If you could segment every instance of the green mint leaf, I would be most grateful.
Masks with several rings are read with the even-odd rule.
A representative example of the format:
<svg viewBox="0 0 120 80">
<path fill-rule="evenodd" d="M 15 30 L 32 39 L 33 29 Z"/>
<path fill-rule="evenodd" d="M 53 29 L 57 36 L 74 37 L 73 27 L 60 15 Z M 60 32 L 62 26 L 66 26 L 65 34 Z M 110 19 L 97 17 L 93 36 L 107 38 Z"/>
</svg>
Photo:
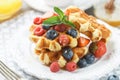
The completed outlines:
<svg viewBox="0 0 120 80">
<path fill-rule="evenodd" d="M 61 22 L 58 16 L 55 16 L 51 17 L 43 21 L 42 25 L 47 26 L 51 26 L 59 24 L 61 24 Z"/>
<path fill-rule="evenodd" d="M 64 12 L 60 9 L 58 7 L 54 7 L 54 10 L 59 16 L 60 19 L 61 21 L 64 15 Z"/>
<path fill-rule="evenodd" d="M 66 21 L 65 19 L 64 24 L 71 26 L 73 28 L 77 27 L 71 22 L 67 20 Z"/>
<path fill-rule="evenodd" d="M 65 14 L 62 19 L 63 23 L 65 21 L 67 21 L 67 16 Z"/>
<path fill-rule="evenodd" d="M 64 24 L 68 25 L 73 28 L 75 28 L 75 25 L 71 22 L 68 20 L 67 21 L 67 16 L 63 14 L 65 13 L 57 7 L 54 7 L 54 11 L 58 14 L 58 16 L 54 16 L 47 19 L 43 21 L 42 25 L 47 26 L 51 26 L 64 23 Z"/>
</svg>

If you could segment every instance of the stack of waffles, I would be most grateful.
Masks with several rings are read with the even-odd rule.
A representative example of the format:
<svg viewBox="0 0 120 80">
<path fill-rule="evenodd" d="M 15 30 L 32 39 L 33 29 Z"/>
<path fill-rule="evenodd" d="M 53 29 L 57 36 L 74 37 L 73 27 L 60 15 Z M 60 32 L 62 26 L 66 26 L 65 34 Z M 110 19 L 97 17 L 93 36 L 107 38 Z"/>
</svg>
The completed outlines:
<svg viewBox="0 0 120 80">
<path fill-rule="evenodd" d="M 30 40 L 36 44 L 34 45 L 36 45 L 34 49 L 35 53 L 39 56 L 40 61 L 44 64 L 49 66 L 51 63 L 57 61 L 61 68 L 64 68 L 67 62 L 71 62 L 71 61 L 76 63 L 80 60 L 79 59 L 86 55 L 88 51 L 88 47 L 90 42 L 96 42 L 94 41 L 104 40 L 102 41 L 107 42 L 109 39 L 110 35 L 110 31 L 103 25 L 99 24 L 95 18 L 86 14 L 85 12 L 76 7 L 71 6 L 66 9 L 64 13 L 68 16 L 68 20 L 72 22 L 76 27 L 74 28 L 73 32 L 69 33 L 69 29 L 70 30 L 73 28 L 68 25 L 64 24 L 59 24 L 60 27 L 61 25 L 61 30 L 64 25 L 65 27 L 66 28 L 62 31 L 57 30 L 54 28 L 56 25 L 53 26 L 48 29 L 44 30 L 42 35 L 36 35 L 35 32 L 36 28 L 41 27 L 42 27 L 42 23 L 40 24 L 33 24 L 30 28 L 30 32 L 31 32 L 30 36 Z M 81 37 L 81 33 L 88 37 L 86 38 L 89 40 L 88 44 L 84 45 L 85 46 L 80 46 L 79 40 Z M 64 49 L 70 49 L 70 52 L 71 50 L 73 54 L 68 55 L 68 58 L 66 58 L 66 56 L 62 53 L 65 53 Z M 54 34 L 52 35 L 50 35 L 48 34 L 50 30 L 54 30 Z M 54 39 L 50 39 L 48 36 L 48 35 L 50 36 L 57 35 Z M 67 36 L 64 38 L 61 38 L 61 37 L 62 35 Z M 66 37 L 68 38 L 66 39 L 65 39 Z M 62 39 L 61 41 L 60 38 Z M 68 51 L 69 53 L 69 50 Z"/>
</svg>

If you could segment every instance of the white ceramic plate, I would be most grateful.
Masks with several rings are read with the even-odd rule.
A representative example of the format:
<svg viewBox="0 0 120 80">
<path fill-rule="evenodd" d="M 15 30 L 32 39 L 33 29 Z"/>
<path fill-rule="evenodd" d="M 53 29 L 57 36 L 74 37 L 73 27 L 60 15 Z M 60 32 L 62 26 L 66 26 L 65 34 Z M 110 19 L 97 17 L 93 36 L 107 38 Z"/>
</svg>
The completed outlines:
<svg viewBox="0 0 120 80">
<path fill-rule="evenodd" d="M 45 12 L 53 9 L 53 7 L 51 7 L 45 4 L 44 0 L 24 0 L 29 6 L 37 10 Z M 91 1 L 87 0 L 72 0 L 74 1 L 73 5 L 77 6 L 82 9 L 84 10 L 92 6 L 95 0 L 89 0 Z M 66 8 L 60 8 L 64 10 Z"/>
<path fill-rule="evenodd" d="M 8 43 L 7 45 L 10 51 L 9 50 L 9 54 L 12 54 L 13 56 L 12 58 L 17 62 L 19 66 L 25 70 L 25 71 L 30 73 L 38 77 L 48 78 L 54 80 L 87 80 L 93 80 L 102 76 L 108 73 L 119 65 L 120 63 L 119 59 L 120 59 L 120 42 L 119 43 L 120 37 L 120 32 L 118 30 L 111 27 L 105 23 L 99 20 L 98 21 L 99 23 L 104 24 L 105 24 L 107 28 L 109 28 L 112 32 L 112 36 L 111 34 L 110 40 L 107 45 L 107 52 L 100 60 L 93 64 L 85 68 L 79 69 L 78 69 L 74 72 L 70 72 L 61 70 L 57 73 L 52 73 L 49 69 L 49 67 L 45 66 L 40 62 L 38 57 L 35 55 L 33 51 L 35 46 L 29 39 L 29 34 L 30 36 L 29 30 L 29 26 L 27 27 L 21 27 L 11 39 Z"/>
</svg>

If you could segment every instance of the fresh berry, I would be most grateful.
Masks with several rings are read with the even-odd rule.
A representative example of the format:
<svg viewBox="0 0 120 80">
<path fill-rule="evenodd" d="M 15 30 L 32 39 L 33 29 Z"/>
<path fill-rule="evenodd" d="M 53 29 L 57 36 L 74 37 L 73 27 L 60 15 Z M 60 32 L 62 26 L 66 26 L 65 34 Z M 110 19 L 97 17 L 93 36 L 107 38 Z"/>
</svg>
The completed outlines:
<svg viewBox="0 0 120 80">
<path fill-rule="evenodd" d="M 33 22 L 34 24 L 38 25 L 42 23 L 43 21 L 44 20 L 40 17 L 36 17 Z"/>
<path fill-rule="evenodd" d="M 78 66 L 78 67 L 82 68 L 87 66 L 87 63 L 85 58 L 83 58 L 79 60 L 77 64 Z"/>
<path fill-rule="evenodd" d="M 49 11 L 45 13 L 42 17 L 44 20 L 49 18 L 53 16 L 57 16 L 54 12 L 50 11 Z"/>
<path fill-rule="evenodd" d="M 40 26 L 39 26 L 37 27 L 36 27 L 34 31 L 34 35 L 41 36 L 47 31 L 45 30 Z"/>
<path fill-rule="evenodd" d="M 59 40 L 58 40 L 61 45 L 63 46 L 67 46 L 68 45 L 70 41 L 68 36 L 63 34 L 59 36 Z"/>
<path fill-rule="evenodd" d="M 110 75 L 107 80 L 120 80 L 118 76 L 116 75 Z"/>
<path fill-rule="evenodd" d="M 48 26 L 42 25 L 42 28 L 46 30 L 49 30 L 51 26 Z"/>
<path fill-rule="evenodd" d="M 86 59 L 87 64 L 91 64 L 94 63 L 95 59 L 95 56 L 91 53 L 88 54 L 83 57 Z"/>
<path fill-rule="evenodd" d="M 89 49 L 90 52 L 94 54 L 96 58 L 99 58 L 103 56 L 106 52 L 106 46 L 104 42 L 102 41 L 97 41 L 99 42 L 94 42 L 90 44 Z"/>
<path fill-rule="evenodd" d="M 65 24 L 61 24 L 54 26 L 54 28 L 55 30 L 60 32 L 64 32 L 66 29 L 67 28 Z"/>
<path fill-rule="evenodd" d="M 47 38 L 51 40 L 55 39 L 58 35 L 58 32 L 54 30 L 48 30 L 46 36 Z"/>
<path fill-rule="evenodd" d="M 90 41 L 89 39 L 82 37 L 81 36 L 78 40 L 78 47 L 84 47 L 88 45 Z"/>
<path fill-rule="evenodd" d="M 77 37 L 77 31 L 75 29 L 71 29 L 67 31 L 67 34 L 71 35 L 73 38 Z"/>
<path fill-rule="evenodd" d="M 66 70 L 71 71 L 69 72 L 74 71 L 75 71 L 77 67 L 76 63 L 74 62 L 68 62 L 66 65 Z"/>
<path fill-rule="evenodd" d="M 58 62 L 53 62 L 50 66 L 51 73 L 52 72 L 58 72 L 60 70 L 60 66 L 59 66 Z"/>
<path fill-rule="evenodd" d="M 89 51 L 92 53 L 96 52 L 94 51 L 99 47 L 95 46 L 97 45 L 97 42 L 92 42 L 89 47 Z"/>
<path fill-rule="evenodd" d="M 63 50 L 62 56 L 67 60 L 68 60 L 68 61 L 72 59 L 73 55 L 73 50 L 72 52 L 71 48 L 67 47 L 66 46 Z"/>
</svg>

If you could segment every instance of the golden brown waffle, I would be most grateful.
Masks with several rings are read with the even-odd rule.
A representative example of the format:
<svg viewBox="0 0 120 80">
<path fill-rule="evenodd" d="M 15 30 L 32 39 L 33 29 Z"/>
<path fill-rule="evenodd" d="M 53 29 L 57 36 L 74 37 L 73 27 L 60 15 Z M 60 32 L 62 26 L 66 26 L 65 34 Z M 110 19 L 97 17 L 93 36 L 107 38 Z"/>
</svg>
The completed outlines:
<svg viewBox="0 0 120 80">
<path fill-rule="evenodd" d="M 88 50 L 88 46 L 86 46 L 82 47 L 78 45 L 79 43 L 80 34 L 78 33 L 82 33 L 88 36 L 91 40 L 92 41 L 98 41 L 102 39 L 102 40 L 107 41 L 107 40 L 110 36 L 110 31 L 106 28 L 105 27 L 105 26 L 98 23 L 96 19 L 97 18 L 91 17 L 93 16 L 88 16 L 85 12 L 76 7 L 71 7 L 67 8 L 65 12 L 68 16 L 69 21 L 72 21 L 76 26 L 75 31 L 76 29 L 77 35 L 77 37 L 73 38 L 74 37 L 67 34 L 66 35 L 66 31 L 68 31 L 68 29 L 72 29 L 71 28 L 70 26 L 67 26 L 67 30 L 65 31 L 64 32 L 60 32 L 56 30 L 57 31 L 59 35 L 54 39 L 53 40 L 49 39 L 46 37 L 46 33 L 45 32 L 42 36 L 38 36 L 34 34 L 34 32 L 35 28 L 36 28 L 42 24 L 38 25 L 33 24 L 30 28 L 30 32 L 31 32 L 30 36 L 30 40 L 34 42 L 36 46 L 35 47 L 35 52 L 39 57 L 40 61 L 44 63 L 42 64 L 49 65 L 53 62 L 56 61 L 57 61 L 61 68 L 65 67 L 66 63 L 71 61 L 77 63 L 80 59 L 81 58 L 87 54 Z M 72 58 L 68 61 L 68 60 L 64 58 L 63 54 L 63 50 L 65 47 L 69 47 L 73 53 L 73 54 Z M 61 35 L 65 35 L 67 36 L 69 40 L 69 44 L 68 44 L 65 46 L 61 45 L 59 41 L 60 34 Z M 53 26 L 48 30 L 53 29 L 54 29 Z"/>
<path fill-rule="evenodd" d="M 76 7 L 72 6 L 70 7 L 68 7 L 65 12 L 66 12 L 69 17 L 70 22 L 71 21 L 76 25 L 80 32 L 86 35 L 93 41 L 97 41 L 101 39 L 101 38 L 105 41 L 107 41 L 109 38 L 111 33 L 110 30 L 109 30 L 103 25 L 98 23 L 96 19 L 97 18 L 95 18 L 92 16 L 87 15 L 85 12 Z"/>
<path fill-rule="evenodd" d="M 33 34 L 35 33 L 33 33 L 35 28 L 39 25 L 32 25 L 30 28 L 31 33 L 30 37 L 31 41 L 34 41 L 32 42 L 36 43 L 36 49 L 40 50 L 43 49 L 48 49 L 48 50 L 56 52 L 56 51 L 60 51 L 63 46 L 61 46 L 58 42 L 58 40 L 59 36 L 53 40 L 50 40 L 46 38 L 46 34 L 45 34 L 42 36 L 37 36 Z M 78 34 L 76 38 L 74 38 L 64 32 L 59 32 L 59 35 L 63 34 L 67 35 L 70 41 L 68 45 L 68 46 L 72 48 L 76 47 L 78 43 L 77 44 L 77 39 L 79 36 L 79 32 L 77 32 Z"/>
<path fill-rule="evenodd" d="M 40 62 L 41 60 L 44 64 L 48 65 L 53 62 L 55 61 L 59 61 L 58 62 L 60 65 L 60 67 L 64 67 L 67 62 L 62 55 L 62 51 L 57 52 L 53 52 L 45 49 L 37 50 L 35 47 L 35 52 L 38 56 L 39 54 Z M 71 60 L 72 61 L 76 63 L 78 62 L 79 58 L 82 58 L 85 54 L 86 56 L 86 54 L 88 50 L 88 48 L 86 47 L 75 47 L 77 48 L 73 48 L 72 50 L 74 54 Z"/>
<path fill-rule="evenodd" d="M 40 37 L 33 35 L 30 36 L 30 37 L 32 41 L 36 43 L 36 47 L 38 50 L 45 49 L 49 49 L 51 51 L 55 51 L 53 52 L 60 51 L 62 47 L 58 42 L 58 39 L 52 40 L 50 40 L 44 37 Z M 76 47 L 78 43 L 77 44 L 77 39 L 72 37 L 68 35 L 70 41 L 71 42 L 67 45 L 72 48 Z M 58 35 L 58 37 L 59 37 L 59 36 Z"/>
</svg>

